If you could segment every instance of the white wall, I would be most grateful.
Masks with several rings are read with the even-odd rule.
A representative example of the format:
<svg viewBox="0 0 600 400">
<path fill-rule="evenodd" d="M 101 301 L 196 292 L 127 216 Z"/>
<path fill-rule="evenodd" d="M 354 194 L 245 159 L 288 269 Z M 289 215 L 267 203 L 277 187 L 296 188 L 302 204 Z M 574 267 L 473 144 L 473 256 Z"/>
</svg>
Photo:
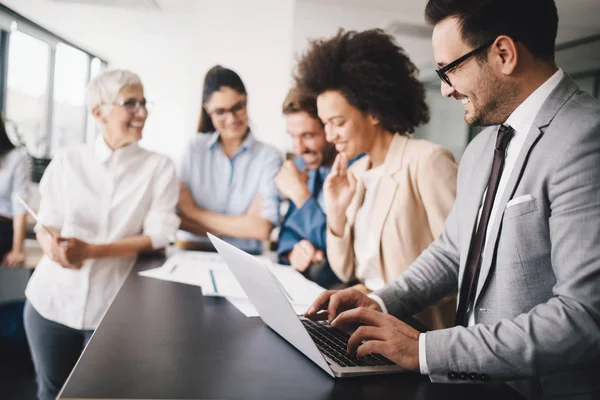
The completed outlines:
<svg viewBox="0 0 600 400">
<path fill-rule="evenodd" d="M 430 110 L 430 114 L 431 118 L 429 123 L 416 129 L 414 136 L 418 138 L 425 139 L 442 145 L 449 149 L 453 154 L 456 160 L 459 162 L 468 143 L 468 133 L 469 129 L 464 120 L 464 108 L 462 104 L 454 99 L 449 99 L 442 96 L 439 88 L 431 87 L 426 88 L 426 100 Z"/>
<path fill-rule="evenodd" d="M 424 17 L 424 11 L 427 0 L 297 0 L 296 14 L 294 30 L 294 52 L 304 49 L 308 37 L 312 38 L 333 35 L 340 26 L 350 29 L 360 30 L 379 27 L 383 28 L 392 20 L 410 24 L 425 26 Z M 562 43 L 588 36 L 600 34 L 600 12 L 598 6 L 598 0 L 556 0 L 559 17 L 559 25 L 557 43 Z M 414 37 L 403 36 L 397 38 L 400 45 L 405 48 L 408 54 L 419 68 L 432 68 L 434 64 L 430 38 L 415 39 Z M 423 71 L 429 75 L 429 71 Z"/>
<path fill-rule="evenodd" d="M 294 52 L 297 57 L 306 49 L 309 39 L 333 36 L 341 26 L 346 30 L 363 30 L 375 28 L 385 28 L 392 20 L 414 24 L 423 24 L 423 10 L 419 7 L 413 7 L 411 12 L 395 12 L 373 7 L 366 2 L 364 6 L 350 5 L 343 3 L 332 3 L 316 1 L 298 0 L 296 7 L 294 25 Z M 433 59 L 430 37 L 414 37 L 405 36 L 396 38 L 398 43 L 402 47 L 417 66 L 430 65 Z"/>
<path fill-rule="evenodd" d="M 159 12 L 62 3 L 45 0 L 5 0 L 4 4 L 37 23 L 108 60 L 111 68 L 125 68 L 137 72 L 144 82 L 147 98 L 156 104 L 147 122 L 142 143 L 144 147 L 169 155 L 177 162 L 181 147 L 195 132 L 200 110 L 202 82 L 205 72 L 216 63 L 228 67 L 239 73 L 246 85 L 249 95 L 249 111 L 252 125 L 259 138 L 283 149 L 286 138 L 284 123 L 280 113 L 280 105 L 289 87 L 292 56 L 293 19 L 295 0 L 222 0 L 218 2 L 180 1 L 175 8 L 169 6 L 173 0 L 163 0 L 164 9 Z"/>
</svg>

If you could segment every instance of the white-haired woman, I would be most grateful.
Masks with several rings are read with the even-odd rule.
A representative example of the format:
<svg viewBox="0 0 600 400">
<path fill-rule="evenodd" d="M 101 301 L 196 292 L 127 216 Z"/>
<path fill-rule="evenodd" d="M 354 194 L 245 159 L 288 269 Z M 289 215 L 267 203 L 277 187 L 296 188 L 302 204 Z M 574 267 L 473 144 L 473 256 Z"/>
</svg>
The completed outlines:
<svg viewBox="0 0 600 400">
<path fill-rule="evenodd" d="M 138 76 L 131 72 L 118 70 L 104 73 L 93 80 L 88 87 L 88 104 L 91 112 L 102 128 L 102 133 L 91 146 L 83 145 L 68 149 L 55 157 L 48 167 L 40 184 L 39 222 L 52 229 L 53 235 L 38 227 L 37 237 L 45 254 L 26 288 L 25 326 L 37 375 L 39 400 L 54 399 L 128 273 L 138 252 L 165 247 L 181 222 L 175 212 L 179 189 L 173 164 L 168 158 L 142 149 L 138 145 L 148 113 L 142 84 Z"/>
</svg>

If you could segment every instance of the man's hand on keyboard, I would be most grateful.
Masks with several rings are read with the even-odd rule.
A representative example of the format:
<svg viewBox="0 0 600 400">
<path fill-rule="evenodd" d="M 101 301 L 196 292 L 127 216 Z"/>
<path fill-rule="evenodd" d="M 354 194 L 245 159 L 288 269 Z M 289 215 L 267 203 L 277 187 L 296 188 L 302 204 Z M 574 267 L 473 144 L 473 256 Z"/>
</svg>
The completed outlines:
<svg viewBox="0 0 600 400">
<path fill-rule="evenodd" d="M 341 290 L 331 290 L 321 293 L 306 312 L 304 316 L 311 319 L 316 320 L 327 318 L 329 322 L 333 321 L 339 314 L 345 311 L 362 307 L 381 312 L 379 304 L 365 294 L 352 288 Z"/>
<path fill-rule="evenodd" d="M 352 355 L 355 351 L 358 357 L 362 357 L 374 353 L 380 354 L 399 365 L 411 371 L 419 372 L 419 352 L 418 345 L 420 332 L 394 317 L 388 314 L 366 308 L 356 308 L 340 313 L 331 324 L 334 328 L 347 325 L 363 324 L 351 336 L 348 342 L 348 352 Z"/>
</svg>

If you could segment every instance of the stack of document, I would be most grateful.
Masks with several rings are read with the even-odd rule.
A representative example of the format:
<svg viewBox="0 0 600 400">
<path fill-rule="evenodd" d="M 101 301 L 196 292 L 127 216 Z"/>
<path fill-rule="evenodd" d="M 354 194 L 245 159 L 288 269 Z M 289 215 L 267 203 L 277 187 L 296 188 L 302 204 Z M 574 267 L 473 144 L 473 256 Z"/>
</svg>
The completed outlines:
<svg viewBox="0 0 600 400">
<path fill-rule="evenodd" d="M 257 311 L 247 298 L 243 290 L 219 254 L 193 251 L 182 251 L 174 254 L 161 267 L 140 272 L 141 276 L 198 286 L 202 287 L 202 291 L 205 296 L 217 296 L 226 297 L 236 308 L 249 317 L 259 316 Z M 298 314 L 305 311 L 308 307 L 324 289 L 315 283 L 306 279 L 302 274 L 288 266 L 283 266 L 273 263 L 265 257 L 258 257 L 267 265 L 278 280 L 284 293 Z"/>
</svg>

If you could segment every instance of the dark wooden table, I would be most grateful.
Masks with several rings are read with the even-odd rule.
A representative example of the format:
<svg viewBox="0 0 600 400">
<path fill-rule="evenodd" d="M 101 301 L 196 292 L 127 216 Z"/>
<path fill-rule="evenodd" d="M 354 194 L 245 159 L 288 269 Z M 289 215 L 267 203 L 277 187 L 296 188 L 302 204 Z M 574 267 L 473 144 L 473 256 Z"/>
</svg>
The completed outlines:
<svg viewBox="0 0 600 400">
<path fill-rule="evenodd" d="M 269 328 L 258 318 L 247 318 L 223 298 L 204 298 L 199 287 L 156 280 L 139 276 L 138 271 L 159 266 L 164 262 L 164 258 L 147 258 L 138 261 L 91 340 L 62 391 L 60 399 L 360 399 L 468 399 L 520 399 L 517 393 L 504 384 L 482 385 L 440 385 L 430 383 L 428 378 L 412 373 L 374 377 L 361 377 L 349 379 L 332 379 L 312 362 Z"/>
</svg>

